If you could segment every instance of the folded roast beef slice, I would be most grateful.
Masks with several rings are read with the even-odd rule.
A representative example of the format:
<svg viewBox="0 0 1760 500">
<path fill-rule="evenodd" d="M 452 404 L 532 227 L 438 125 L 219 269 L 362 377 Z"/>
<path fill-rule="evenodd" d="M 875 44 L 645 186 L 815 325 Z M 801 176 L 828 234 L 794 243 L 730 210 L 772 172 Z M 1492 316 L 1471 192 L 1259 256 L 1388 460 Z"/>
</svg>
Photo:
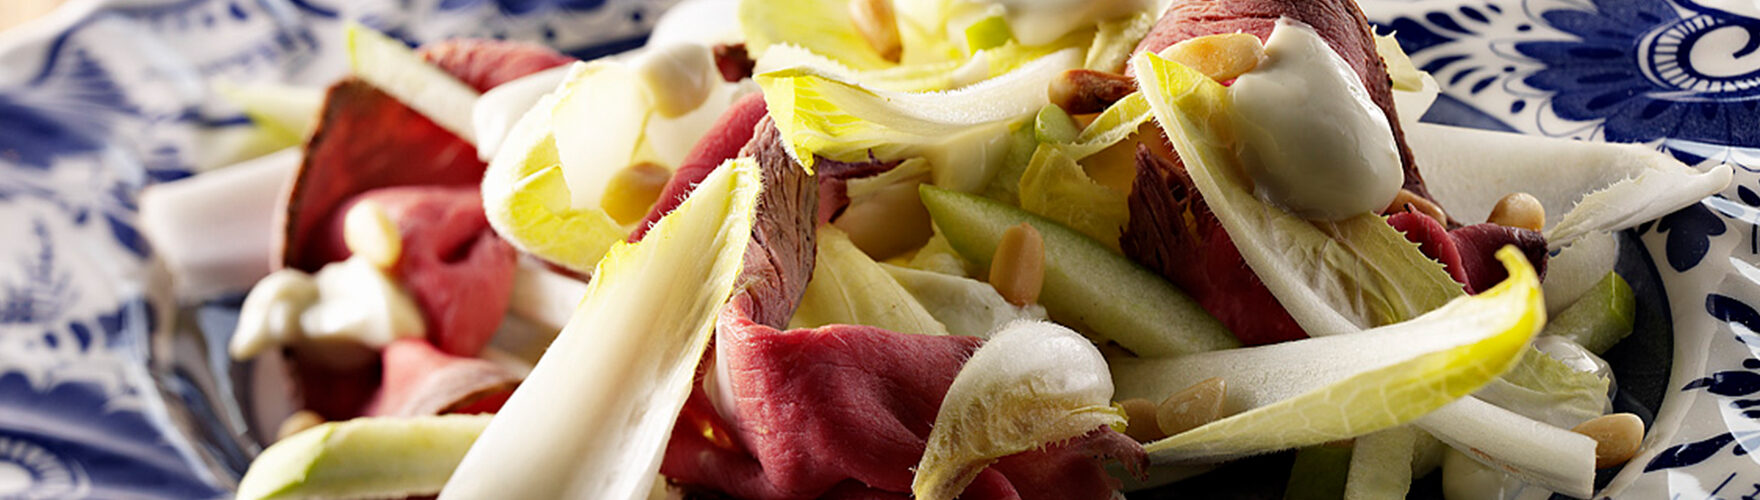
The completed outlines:
<svg viewBox="0 0 1760 500">
<path fill-rule="evenodd" d="M 766 105 L 761 94 L 753 93 L 740 98 L 725 111 L 692 148 L 644 219 L 630 235 L 629 242 L 639 241 L 656 221 L 676 208 L 689 194 L 693 188 L 725 161 L 754 153 L 745 149 L 748 145 L 769 144 L 773 141 L 752 142 L 760 120 L 766 117 Z M 876 175 L 896 167 L 899 162 L 883 162 L 875 160 L 853 163 L 817 158 L 815 164 L 819 190 L 817 216 L 821 224 L 834 218 L 848 205 L 846 184 L 849 179 Z"/>
<path fill-rule="evenodd" d="M 478 186 L 487 165 L 479 160 L 474 147 L 384 92 L 352 76 L 329 87 L 325 103 L 281 211 L 275 265 L 314 272 L 324 264 L 347 257 L 345 248 L 326 231 L 331 219 L 342 215 L 336 208 L 358 195 L 377 188 L 411 185 L 439 185 Z M 539 45 L 501 41 L 460 39 L 432 43 L 417 50 L 421 56 L 479 91 L 574 60 Z"/>
<path fill-rule="evenodd" d="M 460 38 L 425 44 L 418 49 L 418 55 L 480 92 L 485 92 L 504 83 L 577 60 L 540 44 L 504 40 Z"/>
<path fill-rule="evenodd" d="M 347 258 L 346 246 L 328 228 L 344 213 L 338 210 L 347 201 L 372 189 L 409 185 L 474 186 L 480 184 L 486 165 L 478 159 L 474 147 L 372 85 L 355 78 L 347 78 L 330 87 L 315 131 L 305 146 L 305 153 L 282 211 L 279 265 L 314 272 L 327 263 Z"/>
<path fill-rule="evenodd" d="M 809 176 L 783 151 L 777 130 L 766 119 L 745 151 L 759 162 L 765 179 L 740 289 L 719 315 L 713 358 L 732 386 L 734 423 L 722 419 L 699 383 L 676 424 L 661 470 L 676 482 L 752 499 L 857 498 L 907 498 L 912 477 L 944 395 L 963 364 L 982 341 L 973 337 L 908 335 L 865 326 L 837 325 L 782 332 L 805 290 L 814 262 L 814 231 L 822 221 L 817 214 L 824 183 Z M 963 498 L 1109 498 L 1114 489 L 1096 457 L 1102 455 L 1143 456 L 1141 446 L 1104 427 L 1085 437 L 1005 459 L 984 472 Z M 868 172 L 884 167 L 824 163 L 819 171 Z"/>
<path fill-rule="evenodd" d="M 477 158 L 475 147 L 368 83 L 350 76 L 328 88 L 325 103 L 278 217 L 275 266 L 315 272 L 326 264 L 349 257 L 339 229 L 348 203 L 369 191 L 398 186 L 440 186 L 475 193 L 487 166 Z M 475 355 L 500 321 L 511 287 L 513 250 L 487 230 L 479 201 L 451 201 L 432 214 L 398 220 L 407 257 L 396 272 L 422 307 L 431 338 L 442 350 L 459 355 Z M 366 349 L 331 346 L 298 346 L 289 350 L 292 369 L 306 406 L 333 420 L 360 416 L 379 387 L 382 363 Z M 490 41 L 441 41 L 418 51 L 423 57 L 481 91 L 500 83 L 573 60 L 537 45 Z M 434 208 L 429 199 L 414 205 Z"/>
<path fill-rule="evenodd" d="M 459 356 L 476 356 L 492 337 L 507 309 L 519 252 L 498 236 L 489 225 L 483 212 L 480 191 L 474 186 L 404 186 L 378 189 L 361 195 L 342 207 L 344 213 L 356 203 L 370 201 L 382 209 L 400 231 L 402 252 L 392 274 L 411 295 L 422 313 L 429 341 L 446 353 Z M 336 218 L 331 229 L 338 241 L 342 230 L 342 218 Z"/>
<path fill-rule="evenodd" d="M 629 237 L 630 242 L 639 242 L 653 224 L 676 208 L 690 193 L 692 189 L 725 161 L 738 157 L 742 148 L 750 142 L 760 120 L 766 117 L 767 108 L 761 93 L 752 93 L 740 98 L 730 105 L 690 150 L 681 164 L 676 169 L 655 204 Z"/>
<path fill-rule="evenodd" d="M 407 417 L 450 413 L 482 413 L 497 411 L 520 381 L 519 377 L 500 365 L 478 358 L 449 355 L 420 339 L 401 339 L 382 349 L 383 381 L 374 401 L 364 413 L 371 416 Z"/>
</svg>

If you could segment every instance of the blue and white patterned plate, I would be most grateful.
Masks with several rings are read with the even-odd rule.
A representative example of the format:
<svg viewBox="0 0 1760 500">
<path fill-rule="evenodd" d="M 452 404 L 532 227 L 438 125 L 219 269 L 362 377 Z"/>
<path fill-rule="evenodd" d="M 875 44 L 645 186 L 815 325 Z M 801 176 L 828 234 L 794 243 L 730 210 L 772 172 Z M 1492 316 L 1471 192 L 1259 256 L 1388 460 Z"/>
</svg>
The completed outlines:
<svg viewBox="0 0 1760 500">
<path fill-rule="evenodd" d="M 183 177 L 255 154 L 245 136 L 249 121 L 217 98 L 208 85 L 216 79 L 320 85 L 344 72 L 337 34 L 344 19 L 355 19 L 414 43 L 459 35 L 538 40 L 587 57 L 636 47 L 668 0 L 74 0 L 49 17 L 0 35 L 0 498 L 224 498 L 254 450 L 222 359 L 186 326 L 172 326 L 177 310 L 163 296 L 150 251 L 136 227 L 136 195 L 143 186 Z M 1614 477 L 1606 493 L 1621 499 L 1760 497 L 1760 465 L 1747 451 L 1760 445 L 1760 206 L 1760 4 L 1750 0 L 1360 0 L 1373 22 L 1397 35 L 1420 67 L 1433 73 L 1446 93 L 1424 120 L 1533 134 L 1655 144 L 1692 164 L 1707 159 L 1738 163 L 1736 181 L 1726 192 L 1628 232 L 1622 269 L 1658 302 L 1643 314 L 1673 338 L 1637 351 L 1673 362 L 1624 363 L 1664 398 L 1643 454 Z M 221 312 L 183 311 L 184 322 L 226 321 Z M 1673 372 L 1642 374 L 1644 366 L 1666 366 Z"/>
</svg>

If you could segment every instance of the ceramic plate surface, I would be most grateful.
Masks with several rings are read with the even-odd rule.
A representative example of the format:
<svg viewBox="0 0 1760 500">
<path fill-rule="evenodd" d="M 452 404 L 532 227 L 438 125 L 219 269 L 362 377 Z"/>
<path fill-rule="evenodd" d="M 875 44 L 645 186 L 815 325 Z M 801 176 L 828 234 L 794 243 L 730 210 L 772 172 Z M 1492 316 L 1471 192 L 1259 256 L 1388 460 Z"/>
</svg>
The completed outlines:
<svg viewBox="0 0 1760 500">
<path fill-rule="evenodd" d="M 346 71 L 339 35 L 343 21 L 353 19 L 413 43 L 455 36 L 491 36 L 543 42 L 588 58 L 639 46 L 667 0 L 74 0 L 53 15 L 0 35 L 0 498 L 224 498 L 255 450 L 235 373 L 200 326 L 227 323 L 227 307 L 177 309 L 166 296 L 138 226 L 135 195 L 146 185 L 175 180 L 262 153 L 251 140 L 250 121 L 218 98 L 211 84 L 218 80 L 323 85 Z M 1613 478 L 1605 494 L 1620 499 L 1760 497 L 1760 465 L 1748 451 L 1760 446 L 1760 186 L 1760 3 L 1747 0 L 1360 0 L 1382 32 L 1395 32 L 1418 66 L 1434 75 L 1446 94 L 1423 120 L 1540 135 L 1651 144 L 1693 164 L 1709 161 L 1737 164 L 1735 181 L 1724 193 L 1626 232 L 1621 270 L 1650 298 L 1640 319 L 1665 333 L 1649 346 L 1624 346 L 1622 377 L 1641 382 L 1630 392 L 1662 401 L 1643 453 Z"/>
</svg>

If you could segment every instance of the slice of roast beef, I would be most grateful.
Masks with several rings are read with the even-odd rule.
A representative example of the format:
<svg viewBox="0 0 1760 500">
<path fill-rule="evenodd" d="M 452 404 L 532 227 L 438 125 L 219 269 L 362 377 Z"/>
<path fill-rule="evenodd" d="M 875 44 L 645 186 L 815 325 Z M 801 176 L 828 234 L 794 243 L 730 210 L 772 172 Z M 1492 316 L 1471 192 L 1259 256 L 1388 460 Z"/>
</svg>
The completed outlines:
<svg viewBox="0 0 1760 500">
<path fill-rule="evenodd" d="M 375 188 L 411 185 L 477 186 L 487 166 L 479 160 L 473 146 L 366 82 L 350 76 L 329 87 L 313 136 L 305 143 L 304 156 L 279 215 L 274 267 L 292 267 L 313 273 L 324 264 L 346 257 L 342 244 L 325 231 L 342 203 Z M 527 43 L 463 39 L 438 42 L 419 49 L 417 54 L 480 91 L 573 60 L 550 49 Z"/>
<path fill-rule="evenodd" d="M 653 224 L 676 208 L 690 193 L 692 189 L 725 161 L 738 157 L 742 148 L 750 143 L 759 121 L 766 117 L 767 109 L 761 93 L 752 93 L 738 99 L 724 112 L 695 145 L 675 171 L 650 211 L 631 233 L 628 240 L 634 242 L 640 241 Z"/>
<path fill-rule="evenodd" d="M 419 339 L 401 339 L 382 349 L 383 381 L 374 400 L 364 414 L 371 416 L 407 417 L 450 413 L 485 413 L 497 411 L 520 381 L 520 377 L 501 366 L 483 359 L 450 355 Z"/>
<path fill-rule="evenodd" d="M 394 269 L 394 276 L 412 296 L 422 313 L 429 341 L 446 353 L 458 356 L 476 356 L 488 342 L 500 324 L 510 300 L 518 252 L 491 229 L 483 212 L 480 191 L 474 186 L 406 186 L 379 189 L 363 194 L 343 207 L 344 214 L 355 203 L 369 201 L 382 208 L 400 231 L 402 253 Z M 334 219 L 331 230 L 340 241 L 342 218 Z"/>
<path fill-rule="evenodd" d="M 1356 70 L 1373 102 L 1382 109 L 1393 131 L 1405 172 L 1405 188 L 1426 198 L 1430 198 L 1405 139 L 1392 98 L 1392 83 L 1385 64 L 1376 51 L 1372 32 L 1364 16 L 1353 0 L 1179 0 L 1172 3 L 1137 47 L 1136 51 L 1158 51 L 1181 41 L 1202 36 L 1240 32 L 1254 34 L 1263 40 L 1268 38 L 1280 17 L 1289 17 L 1310 25 L 1348 63 Z"/>
<path fill-rule="evenodd" d="M 347 78 L 330 87 L 315 131 L 305 147 L 305 155 L 281 210 L 277 267 L 286 266 L 313 273 L 327 263 L 347 258 L 346 248 L 329 227 L 344 213 L 338 210 L 345 202 L 372 189 L 409 185 L 475 186 L 481 182 L 486 165 L 477 158 L 475 148 L 395 99 L 360 79 Z"/>
<path fill-rule="evenodd" d="M 1120 239 L 1121 248 L 1126 255 L 1166 278 L 1188 294 L 1229 329 L 1245 345 L 1261 345 L 1305 338 L 1306 334 L 1246 263 L 1224 228 L 1208 208 L 1177 157 L 1171 158 L 1156 153 L 1146 145 L 1139 145 L 1136 157 L 1138 168 L 1132 191 L 1127 200 L 1130 217 Z"/>
<path fill-rule="evenodd" d="M 739 290 L 720 313 L 714 349 L 715 373 L 724 374 L 733 397 L 718 411 L 700 383 L 675 426 L 661 470 L 674 481 L 750 499 L 859 498 L 907 499 L 915 466 L 949 385 L 981 340 L 972 337 L 907 335 L 866 326 L 834 325 L 813 329 L 782 331 L 802 296 L 813 266 L 814 234 L 822 186 L 786 155 L 774 126 L 764 121 L 746 151 L 762 166 L 765 184 Z M 1089 436 L 1008 458 L 982 473 L 963 498 L 1109 498 L 1115 489 L 1094 455 L 1144 456 L 1141 446 L 1106 427 Z M 882 168 L 826 165 L 821 171 Z"/>
<path fill-rule="evenodd" d="M 533 43 L 487 39 L 450 39 L 423 45 L 417 52 L 424 60 L 434 64 L 449 74 L 463 81 L 478 92 L 485 92 L 504 83 L 538 72 L 575 61 L 573 57 L 562 54 L 548 47 Z"/>
</svg>

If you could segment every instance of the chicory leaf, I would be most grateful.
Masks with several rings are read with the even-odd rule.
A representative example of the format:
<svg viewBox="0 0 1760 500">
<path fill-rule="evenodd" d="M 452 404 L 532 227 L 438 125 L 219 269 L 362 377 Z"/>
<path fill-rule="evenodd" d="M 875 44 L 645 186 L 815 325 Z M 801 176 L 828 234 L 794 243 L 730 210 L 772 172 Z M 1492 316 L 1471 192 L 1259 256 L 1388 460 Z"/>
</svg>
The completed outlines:
<svg viewBox="0 0 1760 500">
<path fill-rule="evenodd" d="M 1114 358 L 1112 368 L 1120 399 L 1143 398 L 1156 401 L 1206 378 L 1221 377 L 1230 387 L 1225 408 L 1240 412 L 1145 446 L 1156 462 L 1215 461 L 1356 437 L 1409 423 L 1472 393 L 1513 367 L 1546 321 L 1536 273 L 1518 251 L 1507 247 L 1498 253 L 1512 278 L 1479 295 L 1460 298 L 1413 320 L 1365 331 L 1256 347 L 1211 352 L 1158 360 Z"/>
<path fill-rule="evenodd" d="M 990 338 L 968 360 L 950 386 L 931 429 L 924 455 L 918 464 L 912 486 L 912 495 L 921 500 L 952 500 L 982 471 L 999 458 L 1082 436 L 1100 427 L 1124 424 L 1124 414 L 1110 404 L 1113 388 L 1105 359 L 1085 337 L 1055 323 L 1023 321 L 1009 325 Z"/>
<path fill-rule="evenodd" d="M 639 244 L 617 243 L 600 263 L 575 314 L 468 453 L 440 496 L 445 499 L 508 498 L 558 498 L 643 499 L 648 495 L 674 422 L 688 395 L 699 362 L 713 332 L 716 314 L 733 292 L 748 249 L 761 181 L 755 161 L 735 159 L 709 175 L 675 211 L 659 221 Z"/>
</svg>

